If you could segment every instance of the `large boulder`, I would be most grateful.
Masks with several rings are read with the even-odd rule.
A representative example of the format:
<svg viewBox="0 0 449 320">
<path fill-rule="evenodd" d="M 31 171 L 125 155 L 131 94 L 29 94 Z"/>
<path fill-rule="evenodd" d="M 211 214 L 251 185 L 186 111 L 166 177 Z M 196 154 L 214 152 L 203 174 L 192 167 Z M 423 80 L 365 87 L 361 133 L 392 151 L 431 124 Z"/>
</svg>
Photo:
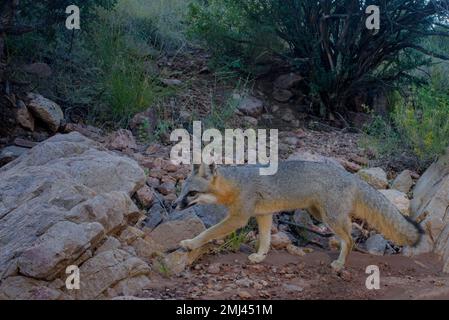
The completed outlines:
<svg viewBox="0 0 449 320">
<path fill-rule="evenodd" d="M 0 168 L 0 297 L 12 298 L 35 297 L 30 292 L 37 288 L 43 292 L 44 297 L 59 298 L 63 296 L 49 284 L 58 281 L 64 281 L 66 276 L 65 271 L 68 265 L 79 265 L 81 270 L 87 270 L 84 275 L 90 284 L 85 285 L 91 289 L 77 293 L 76 298 L 98 297 L 109 286 L 115 286 L 125 278 L 143 275 L 148 268 L 144 262 L 136 257 L 130 257 L 121 252 L 107 253 L 111 256 L 102 257 L 108 250 L 96 252 L 97 247 L 130 224 L 136 224 L 142 215 L 131 199 L 132 195 L 145 184 L 145 174 L 135 161 L 108 151 L 98 144 L 76 132 L 64 135 L 57 135 L 36 146 L 12 162 Z M 95 277 L 105 277 L 109 262 L 112 269 L 110 273 L 115 275 L 111 281 L 97 281 Z M 24 288 L 24 294 L 17 294 L 13 287 L 16 284 Z M 104 272 L 95 272 L 91 270 L 101 270 Z"/>
<path fill-rule="evenodd" d="M 45 123 L 51 131 L 56 132 L 59 128 L 64 118 L 64 115 L 59 105 L 56 103 L 38 94 L 31 93 L 27 96 L 30 100 L 28 107 L 34 115 Z"/>
<path fill-rule="evenodd" d="M 403 215 L 408 216 L 410 215 L 410 201 L 405 193 L 401 192 L 397 190 L 390 189 L 388 190 L 379 190 L 379 192 L 383 194 L 390 202 L 396 206 Z"/>
<path fill-rule="evenodd" d="M 386 189 L 388 186 L 388 181 L 386 172 L 381 168 L 369 168 L 367 169 L 363 169 L 357 172 L 357 174 L 360 178 L 368 183 L 372 186 L 377 189 Z"/>
<path fill-rule="evenodd" d="M 413 249 L 410 248 L 405 252 L 409 255 L 413 255 L 426 252 L 434 252 L 441 256 L 444 262 L 444 271 L 449 273 L 449 152 L 448 152 L 429 167 L 417 182 L 413 193 L 414 197 L 411 202 L 411 209 L 412 217 L 417 220 L 422 222 L 421 224 L 426 232 L 422 242 L 418 247 Z"/>
</svg>

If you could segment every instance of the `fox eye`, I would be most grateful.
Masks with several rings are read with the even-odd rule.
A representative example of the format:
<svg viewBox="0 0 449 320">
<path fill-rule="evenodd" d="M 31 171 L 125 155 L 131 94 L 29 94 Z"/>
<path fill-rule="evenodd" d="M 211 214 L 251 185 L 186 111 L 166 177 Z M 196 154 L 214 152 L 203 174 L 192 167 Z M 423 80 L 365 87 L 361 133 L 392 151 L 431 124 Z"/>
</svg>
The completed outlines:
<svg viewBox="0 0 449 320">
<path fill-rule="evenodd" d="M 196 191 L 190 191 L 188 194 L 189 197 L 192 197 L 198 194 L 198 192 Z"/>
</svg>

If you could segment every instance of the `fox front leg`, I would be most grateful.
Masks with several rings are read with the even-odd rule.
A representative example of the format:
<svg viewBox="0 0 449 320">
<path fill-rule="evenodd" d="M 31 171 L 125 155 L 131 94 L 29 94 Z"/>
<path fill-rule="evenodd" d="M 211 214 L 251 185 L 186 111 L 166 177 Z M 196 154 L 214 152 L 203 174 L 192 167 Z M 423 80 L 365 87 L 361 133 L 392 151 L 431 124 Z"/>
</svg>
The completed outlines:
<svg viewBox="0 0 449 320">
<path fill-rule="evenodd" d="M 180 242 L 180 246 L 185 249 L 190 250 L 195 250 L 201 247 L 209 242 L 213 240 L 222 238 L 236 230 L 246 225 L 248 221 L 248 218 L 239 216 L 229 216 L 216 225 L 204 231 L 196 237 L 192 239 L 184 240 Z"/>
<path fill-rule="evenodd" d="M 270 248 L 271 236 L 272 219 L 272 215 L 266 215 L 262 216 L 257 216 L 256 219 L 258 224 L 259 234 L 259 244 L 257 253 L 252 254 L 247 258 L 253 263 L 259 263 L 265 260 Z"/>
</svg>

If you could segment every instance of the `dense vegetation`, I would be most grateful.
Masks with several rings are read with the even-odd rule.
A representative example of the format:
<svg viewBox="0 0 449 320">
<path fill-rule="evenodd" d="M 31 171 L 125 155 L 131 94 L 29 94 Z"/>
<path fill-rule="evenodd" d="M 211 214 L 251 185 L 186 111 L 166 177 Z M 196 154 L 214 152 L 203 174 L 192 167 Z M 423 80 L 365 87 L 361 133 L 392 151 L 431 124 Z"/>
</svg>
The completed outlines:
<svg viewBox="0 0 449 320">
<path fill-rule="evenodd" d="M 230 70 L 247 78 L 256 77 L 267 63 L 276 60 L 304 77 L 306 85 L 302 90 L 311 102 L 313 113 L 326 119 L 346 116 L 349 111 L 370 111 L 373 96 L 381 93 L 389 97 L 389 113 L 386 117 L 372 116 L 375 120 L 366 129 L 370 146 L 377 146 L 378 152 L 390 156 L 405 152 L 426 163 L 449 146 L 449 95 L 448 74 L 449 4 L 449 0 L 322 0 L 191 0 L 111 0 L 89 1 L 0 0 L 0 82 L 10 78 L 19 82 L 30 77 L 19 68 L 25 63 L 44 62 L 51 66 L 54 74 L 48 79 L 33 79 L 33 88 L 64 106 L 66 115 L 73 120 L 77 118 L 99 125 L 126 127 L 134 114 L 153 106 L 175 92 L 161 84 L 160 77 L 154 70 L 155 63 L 161 56 L 177 54 L 193 45 L 207 48 L 212 54 L 212 70 Z M 68 30 L 64 27 L 65 9 L 70 3 L 81 7 L 82 16 L 81 31 Z M 380 7 L 380 30 L 368 30 L 365 25 L 368 15 L 365 10 L 371 3 Z M 213 111 L 213 118 L 222 124 L 224 116 Z M 229 108 L 212 108 L 230 113 Z"/>
</svg>

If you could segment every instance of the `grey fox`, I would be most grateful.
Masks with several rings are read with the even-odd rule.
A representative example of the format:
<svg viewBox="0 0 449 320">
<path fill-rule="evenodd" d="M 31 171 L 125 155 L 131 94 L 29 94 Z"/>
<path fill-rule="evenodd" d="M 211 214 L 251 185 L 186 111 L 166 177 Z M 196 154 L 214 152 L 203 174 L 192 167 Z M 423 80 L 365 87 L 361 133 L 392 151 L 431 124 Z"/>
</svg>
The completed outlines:
<svg viewBox="0 0 449 320">
<path fill-rule="evenodd" d="M 357 177 L 336 166 L 316 162 L 294 161 L 280 162 L 276 175 L 266 176 L 259 175 L 258 165 L 234 166 L 225 166 L 217 168 L 213 165 L 194 165 L 191 175 L 186 179 L 179 197 L 174 204 L 174 208 L 183 209 L 198 204 L 220 204 L 228 207 L 228 215 L 223 221 L 203 232 L 193 239 L 181 241 L 180 246 L 188 250 L 194 250 L 215 239 L 221 238 L 246 225 L 250 217 L 256 217 L 259 230 L 259 244 L 257 252 L 248 256 L 251 262 L 258 263 L 264 260 L 270 248 L 272 217 L 275 212 L 299 209 L 307 209 L 310 214 L 328 225 L 341 240 L 341 250 L 338 259 L 332 262 L 331 267 L 338 271 L 344 268 L 347 257 L 353 246 L 351 217 L 362 218 L 396 244 L 415 246 L 420 242 L 423 231 L 419 224 L 402 215 L 398 209 L 380 193 L 368 184 Z"/>
</svg>

